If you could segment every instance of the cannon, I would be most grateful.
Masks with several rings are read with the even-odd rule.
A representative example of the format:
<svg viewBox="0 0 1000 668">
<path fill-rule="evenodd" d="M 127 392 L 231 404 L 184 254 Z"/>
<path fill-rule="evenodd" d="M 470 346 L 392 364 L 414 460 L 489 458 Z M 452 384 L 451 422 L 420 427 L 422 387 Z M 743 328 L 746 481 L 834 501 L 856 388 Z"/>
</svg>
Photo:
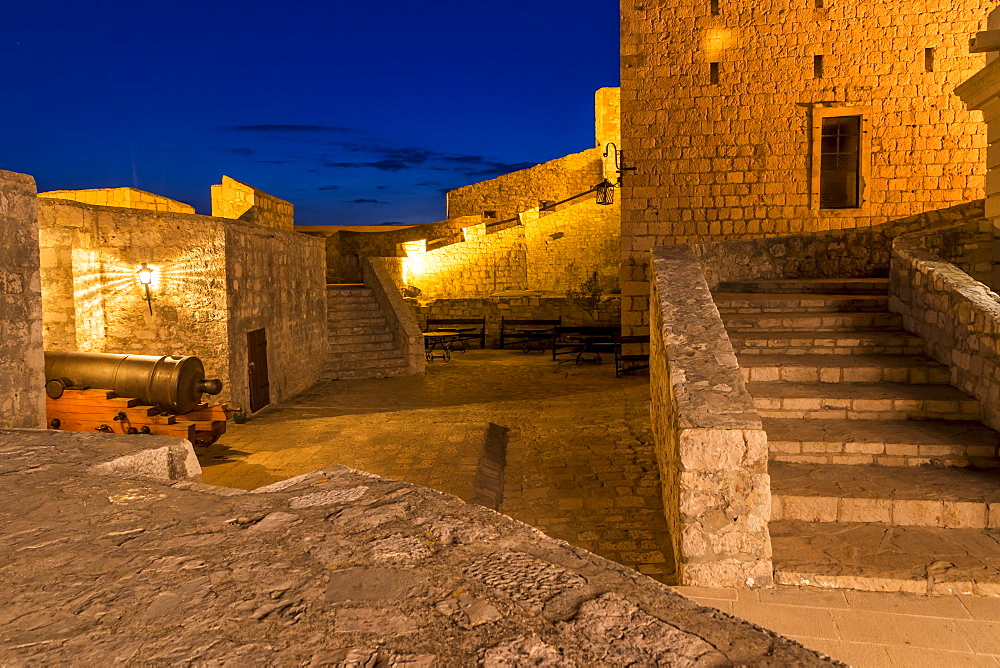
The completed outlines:
<svg viewBox="0 0 1000 668">
<path fill-rule="evenodd" d="M 197 445 L 208 445 L 224 433 L 229 410 L 226 406 L 210 406 L 201 402 L 203 394 L 216 395 L 222 391 L 222 381 L 215 379 L 206 379 L 203 363 L 194 356 L 161 356 L 66 352 L 45 352 L 45 369 L 49 428 L 113 433 L 170 435 L 187 438 Z"/>
</svg>

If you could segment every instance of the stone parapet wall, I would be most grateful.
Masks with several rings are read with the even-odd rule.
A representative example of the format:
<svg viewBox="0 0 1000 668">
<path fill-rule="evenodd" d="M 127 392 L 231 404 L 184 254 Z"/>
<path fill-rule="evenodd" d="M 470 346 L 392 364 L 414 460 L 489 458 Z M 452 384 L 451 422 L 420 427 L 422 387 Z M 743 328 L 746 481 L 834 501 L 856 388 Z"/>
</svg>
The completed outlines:
<svg viewBox="0 0 1000 668">
<path fill-rule="evenodd" d="M 986 286 L 930 250 L 924 244 L 924 233 L 915 233 L 899 237 L 894 241 L 890 279 L 890 310 L 902 314 L 904 328 L 922 337 L 928 354 L 951 368 L 951 383 L 981 401 L 983 422 L 1000 431 L 1000 298 Z M 932 243 L 941 237 L 936 232 L 931 239 Z"/>
<path fill-rule="evenodd" d="M 228 365 L 230 380 L 230 396 L 235 405 L 249 413 L 250 400 L 248 382 L 248 332 L 261 328 L 266 329 L 269 393 L 272 404 L 280 402 L 306 389 L 319 380 L 328 345 L 327 330 L 324 248 L 321 240 L 297 232 L 233 221 L 219 221 L 224 233 L 225 283 L 216 289 L 226 297 L 226 320 L 224 324 L 228 342 Z"/>
<path fill-rule="evenodd" d="M 407 304 L 421 325 L 429 318 L 486 318 L 486 342 L 489 347 L 499 346 L 501 318 L 514 319 L 561 319 L 563 325 L 572 326 L 607 325 L 616 327 L 619 323 L 620 301 L 618 295 L 609 295 L 601 299 L 597 309 L 593 314 L 589 314 L 579 305 L 562 295 L 551 295 L 525 293 L 505 295 L 494 295 L 489 297 L 458 299 L 440 299 L 427 302 L 407 299 Z"/>
<path fill-rule="evenodd" d="M 289 231 L 294 228 L 294 208 L 291 203 L 268 194 L 253 187 L 226 176 L 222 176 L 222 183 L 211 186 L 212 216 L 250 222 L 269 227 Z"/>
<path fill-rule="evenodd" d="M 364 263 L 364 284 L 372 291 L 372 295 L 378 303 L 398 349 L 408 361 L 409 374 L 416 375 L 425 372 L 424 344 L 423 337 L 419 326 L 400 294 L 392 277 L 394 271 L 386 258 L 367 258 Z"/>
<path fill-rule="evenodd" d="M 42 302 L 40 284 L 38 220 L 35 179 L 27 175 L 0 170 L 0 428 L 44 428 L 46 421 L 44 387 L 45 383 L 42 330 Z"/>
<path fill-rule="evenodd" d="M 650 375 L 651 415 L 663 490 L 664 508 L 670 530 L 682 586 L 741 587 L 767 586 L 772 583 L 771 543 L 768 528 L 771 501 L 767 438 L 743 381 L 734 352 L 694 250 L 687 245 L 654 249 L 652 256 L 653 271 Z"/>
<path fill-rule="evenodd" d="M 603 180 L 603 172 L 601 150 L 594 148 L 550 161 L 533 167 L 508 174 L 486 181 L 450 191 L 447 195 L 449 217 L 466 216 L 482 217 L 486 210 L 494 213 L 492 220 L 499 221 L 517 216 L 521 212 L 540 207 L 541 203 L 547 201 L 557 202 L 590 189 Z"/>
<path fill-rule="evenodd" d="M 195 208 L 191 205 L 130 187 L 76 190 L 65 190 L 49 191 L 37 194 L 41 198 L 61 199 L 96 205 L 179 213 L 195 213 Z"/>
</svg>

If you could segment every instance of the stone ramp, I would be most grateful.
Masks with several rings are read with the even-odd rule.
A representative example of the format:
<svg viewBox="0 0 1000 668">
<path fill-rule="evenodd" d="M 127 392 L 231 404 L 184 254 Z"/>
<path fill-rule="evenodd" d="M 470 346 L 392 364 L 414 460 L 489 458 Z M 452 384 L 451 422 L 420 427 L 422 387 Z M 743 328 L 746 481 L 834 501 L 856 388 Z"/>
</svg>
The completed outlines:
<svg viewBox="0 0 1000 668">
<path fill-rule="evenodd" d="M 249 493 L 187 481 L 87 473 L 108 460 L 82 433 L 0 432 L 5 474 L 0 479 L 0 597 L 0 665 L 383 665 L 388 667 L 443 665 L 831 665 L 823 657 L 773 633 L 696 604 L 651 579 L 556 540 L 510 518 L 441 493 L 342 467 L 325 468 Z M 151 443 L 151 438 L 99 435 L 107 443 Z"/>
</svg>

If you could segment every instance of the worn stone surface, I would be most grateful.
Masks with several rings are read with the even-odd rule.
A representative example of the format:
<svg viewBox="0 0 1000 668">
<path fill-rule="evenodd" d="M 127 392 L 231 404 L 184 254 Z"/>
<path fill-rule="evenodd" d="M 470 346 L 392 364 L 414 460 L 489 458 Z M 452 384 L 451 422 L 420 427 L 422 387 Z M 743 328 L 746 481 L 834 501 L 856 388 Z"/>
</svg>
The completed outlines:
<svg viewBox="0 0 1000 668">
<path fill-rule="evenodd" d="M 211 187 L 212 203 L 212 216 L 217 217 L 239 220 L 291 232 L 294 225 L 294 208 L 291 203 L 263 192 L 251 186 L 235 180 L 227 176 L 222 176 L 221 183 Z"/>
<path fill-rule="evenodd" d="M 131 187 L 121 187 L 119 188 L 105 188 L 78 190 L 64 190 L 48 191 L 38 194 L 38 197 L 76 201 L 96 205 L 195 214 L 195 209 L 191 205 Z"/>
<path fill-rule="evenodd" d="M 668 583 L 676 575 L 650 432 L 647 379 L 642 376 L 615 378 L 610 364 L 578 366 L 571 361 L 555 364 L 544 354 L 475 349 L 453 356 L 451 362 L 428 364 L 426 375 L 375 380 L 323 382 L 294 400 L 267 410 L 247 424 L 233 425 L 217 444 L 198 451 L 208 483 L 252 489 L 325 466 L 340 464 L 453 493 L 467 501 L 488 505 L 554 536 Z M 489 442 L 506 429 L 505 467 Z"/>
<path fill-rule="evenodd" d="M 342 467 L 327 468 L 257 493 L 231 495 L 229 490 L 162 480 L 88 474 L 85 468 L 102 462 L 102 454 L 81 445 L 82 434 L 31 431 L 5 433 L 0 500 L 3 611 L 0 615 L 0 661 L 11 664 L 182 663 L 296 665 L 524 665 L 527 659 L 543 665 L 628 665 L 668 661 L 677 665 L 821 665 L 823 658 L 803 647 L 719 612 L 700 607 L 654 581 L 490 511 L 460 503 L 453 497 Z M 329 503 L 295 507 L 294 500 L 327 493 Z M 434 529 L 440 522 L 457 529 L 447 541 Z M 106 442 L 138 440 L 102 435 Z M 407 549 L 384 550 L 387 541 Z"/>
<path fill-rule="evenodd" d="M 767 465 L 767 438 L 743 381 L 731 343 L 692 250 L 684 245 L 654 250 L 653 257 L 652 314 L 656 326 L 651 329 L 650 384 L 652 422 L 661 477 L 665 513 L 670 530 L 681 584 L 700 586 L 766 586 L 771 581 L 771 548 L 767 525 L 771 505 Z"/>
<path fill-rule="evenodd" d="M 11 427 L 32 428 L 45 426 L 44 385 L 44 366 L 41 323 L 42 303 L 40 284 L 38 219 L 34 180 L 30 176 L 0 170 L 0 428 Z"/>
</svg>

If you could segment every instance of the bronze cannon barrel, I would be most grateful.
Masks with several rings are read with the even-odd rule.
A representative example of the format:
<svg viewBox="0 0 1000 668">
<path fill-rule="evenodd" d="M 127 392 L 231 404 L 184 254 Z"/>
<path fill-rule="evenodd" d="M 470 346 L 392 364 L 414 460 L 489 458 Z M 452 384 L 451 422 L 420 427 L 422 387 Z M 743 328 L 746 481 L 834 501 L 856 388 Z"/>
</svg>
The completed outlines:
<svg viewBox="0 0 1000 668">
<path fill-rule="evenodd" d="M 163 356 L 68 352 L 45 352 L 46 391 L 51 398 L 58 398 L 67 386 L 89 386 L 93 388 L 112 390 L 120 397 L 137 398 L 145 404 L 157 406 L 166 412 L 185 413 L 195 408 L 201 401 L 202 394 L 218 394 L 223 389 L 221 380 L 206 380 L 204 366 L 199 358 L 191 356 Z"/>
</svg>

